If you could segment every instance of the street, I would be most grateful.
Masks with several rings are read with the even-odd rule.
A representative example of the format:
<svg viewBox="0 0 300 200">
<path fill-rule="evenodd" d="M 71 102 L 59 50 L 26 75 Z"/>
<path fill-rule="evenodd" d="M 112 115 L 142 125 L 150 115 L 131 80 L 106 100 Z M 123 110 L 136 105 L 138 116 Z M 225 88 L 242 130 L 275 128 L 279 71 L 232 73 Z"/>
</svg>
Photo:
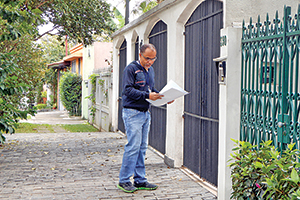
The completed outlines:
<svg viewBox="0 0 300 200">
<path fill-rule="evenodd" d="M 145 191 L 141 190 L 134 193 L 125 193 L 117 188 L 118 178 L 124 146 L 126 143 L 126 136 L 119 133 L 105 132 L 95 132 L 87 133 L 21 133 L 10 135 L 5 134 L 6 138 L 6 142 L 4 146 L 0 147 L 0 170 L 1 176 L 0 199 L 34 199 L 38 200 L 45 199 L 126 199 L 199 199 L 209 200 L 217 198 L 211 193 L 189 177 L 179 169 L 170 168 L 164 164 L 163 158 L 151 148 L 148 149 L 146 159 L 146 169 L 148 181 L 159 185 L 159 189 L 152 191 Z"/>
</svg>

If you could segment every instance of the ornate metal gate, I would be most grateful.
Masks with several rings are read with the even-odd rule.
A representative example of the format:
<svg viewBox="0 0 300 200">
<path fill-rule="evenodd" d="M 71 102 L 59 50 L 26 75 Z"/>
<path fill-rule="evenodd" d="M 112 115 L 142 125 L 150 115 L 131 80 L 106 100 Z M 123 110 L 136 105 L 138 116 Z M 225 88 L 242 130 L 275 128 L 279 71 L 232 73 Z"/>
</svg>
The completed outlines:
<svg viewBox="0 0 300 200">
<path fill-rule="evenodd" d="M 261 141 L 272 140 L 274 145 L 280 150 L 285 149 L 286 145 L 292 142 L 296 144 L 296 148 L 299 148 L 300 129 L 299 116 L 300 109 L 299 78 L 299 61 L 300 39 L 300 4 L 295 18 L 291 18 L 291 7 L 285 7 L 283 21 L 279 19 L 278 12 L 276 12 L 275 19 L 271 22 L 267 14 L 265 23 L 261 23 L 259 15 L 255 25 L 250 17 L 250 23 L 247 28 L 243 22 L 242 49 L 242 55 L 241 104 L 241 124 L 240 139 L 244 141 L 248 141 L 253 144 L 259 144 Z"/>
<path fill-rule="evenodd" d="M 119 95 L 118 120 L 118 130 L 123 131 L 121 132 L 125 133 L 125 129 L 122 117 L 122 107 L 123 109 L 122 102 L 122 88 L 123 72 L 127 64 L 127 43 L 125 39 L 121 46 L 119 52 Z"/>
<path fill-rule="evenodd" d="M 200 175 L 200 177 L 217 186 L 218 170 L 218 131 L 219 95 L 218 74 L 213 58 L 220 57 L 220 30 L 223 24 L 222 11 L 223 5 L 221 1 L 212 0 L 208 0 L 201 3 L 190 17 L 185 26 L 185 89 L 191 93 L 185 96 L 184 115 L 184 166 L 190 169 L 194 172 Z"/>
<path fill-rule="evenodd" d="M 149 42 L 155 45 L 157 51 L 157 55 L 158 59 L 154 62 L 153 66 L 155 73 L 155 88 L 160 90 L 166 85 L 167 81 L 167 25 L 163 21 L 159 21 L 153 28 L 149 36 Z M 166 106 L 160 107 L 156 107 L 152 106 L 150 111 L 152 115 L 151 126 L 149 136 L 149 144 L 163 154 L 165 153 L 166 129 Z"/>
</svg>

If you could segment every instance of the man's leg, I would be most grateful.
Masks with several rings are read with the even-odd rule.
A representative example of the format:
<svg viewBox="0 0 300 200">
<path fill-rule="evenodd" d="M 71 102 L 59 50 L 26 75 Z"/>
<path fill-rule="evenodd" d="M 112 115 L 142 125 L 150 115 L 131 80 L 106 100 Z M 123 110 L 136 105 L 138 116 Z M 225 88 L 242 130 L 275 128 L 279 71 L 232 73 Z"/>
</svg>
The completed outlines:
<svg viewBox="0 0 300 200">
<path fill-rule="evenodd" d="M 146 119 L 143 125 L 142 126 L 142 135 L 140 148 L 136 164 L 134 172 L 134 181 L 138 183 L 143 183 L 147 181 L 147 180 L 145 177 L 145 158 L 146 152 L 148 145 L 148 136 L 150 128 L 151 120 L 151 116 L 149 112 L 149 111 L 145 113 L 146 115 Z"/>
<path fill-rule="evenodd" d="M 133 175 L 135 167 L 139 154 L 140 146 L 142 138 L 142 127 L 144 123 L 145 119 L 145 113 L 138 111 L 134 109 L 128 109 L 124 108 L 123 111 L 122 115 L 124 122 L 128 143 L 125 145 L 122 164 L 119 176 L 119 183 L 118 187 L 124 191 L 127 192 L 132 192 L 136 190 L 136 188 L 132 188 L 131 186 L 130 177 Z M 130 190 L 125 189 L 123 188 L 126 187 Z"/>
<path fill-rule="evenodd" d="M 137 160 L 136 167 L 134 173 L 134 185 L 137 189 L 142 190 L 153 190 L 157 189 L 158 186 L 154 184 L 147 182 L 147 178 L 144 176 L 146 175 L 145 170 L 145 158 L 146 152 L 148 145 L 148 136 L 150 128 L 151 120 L 151 116 L 149 111 L 147 112 L 146 113 L 146 119 L 144 125 L 143 123 L 142 132 L 142 136 L 141 145 L 138 158 Z"/>
</svg>

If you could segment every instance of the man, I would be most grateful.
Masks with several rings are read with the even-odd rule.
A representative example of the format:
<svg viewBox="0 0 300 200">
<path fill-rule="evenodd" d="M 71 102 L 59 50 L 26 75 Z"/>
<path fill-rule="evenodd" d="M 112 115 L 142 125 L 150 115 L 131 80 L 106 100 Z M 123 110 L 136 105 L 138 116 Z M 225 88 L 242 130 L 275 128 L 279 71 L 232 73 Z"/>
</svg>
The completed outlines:
<svg viewBox="0 0 300 200">
<path fill-rule="evenodd" d="M 145 177 L 145 158 L 148 142 L 148 135 L 150 127 L 151 118 L 149 110 L 149 102 L 145 99 L 155 100 L 160 99 L 163 97 L 154 87 L 154 69 L 151 67 L 157 58 L 156 55 L 156 49 L 154 45 L 150 44 L 145 44 L 141 46 L 139 56 L 140 60 L 131 62 L 124 70 L 123 75 L 123 86 L 122 99 L 123 107 L 122 116 L 124 123 L 128 142 L 124 148 L 125 152 L 124 152 L 122 164 L 119 176 L 119 181 L 118 188 L 126 192 L 132 192 L 143 189 L 148 190 L 155 190 L 159 186 L 149 183 Z M 130 177 L 134 174 L 134 185 L 131 184 Z"/>
</svg>

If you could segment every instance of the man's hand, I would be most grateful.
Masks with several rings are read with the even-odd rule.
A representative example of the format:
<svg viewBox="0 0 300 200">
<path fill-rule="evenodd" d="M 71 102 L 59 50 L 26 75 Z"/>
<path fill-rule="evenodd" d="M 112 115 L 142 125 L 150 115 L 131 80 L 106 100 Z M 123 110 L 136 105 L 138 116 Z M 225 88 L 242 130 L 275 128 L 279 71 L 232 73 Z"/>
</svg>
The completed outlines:
<svg viewBox="0 0 300 200">
<path fill-rule="evenodd" d="M 152 92 L 150 93 L 149 94 L 149 99 L 154 101 L 158 99 L 160 99 L 165 95 L 161 95 L 158 93 Z"/>
<path fill-rule="evenodd" d="M 174 100 L 171 101 L 166 104 L 170 104 L 174 102 Z"/>
</svg>

